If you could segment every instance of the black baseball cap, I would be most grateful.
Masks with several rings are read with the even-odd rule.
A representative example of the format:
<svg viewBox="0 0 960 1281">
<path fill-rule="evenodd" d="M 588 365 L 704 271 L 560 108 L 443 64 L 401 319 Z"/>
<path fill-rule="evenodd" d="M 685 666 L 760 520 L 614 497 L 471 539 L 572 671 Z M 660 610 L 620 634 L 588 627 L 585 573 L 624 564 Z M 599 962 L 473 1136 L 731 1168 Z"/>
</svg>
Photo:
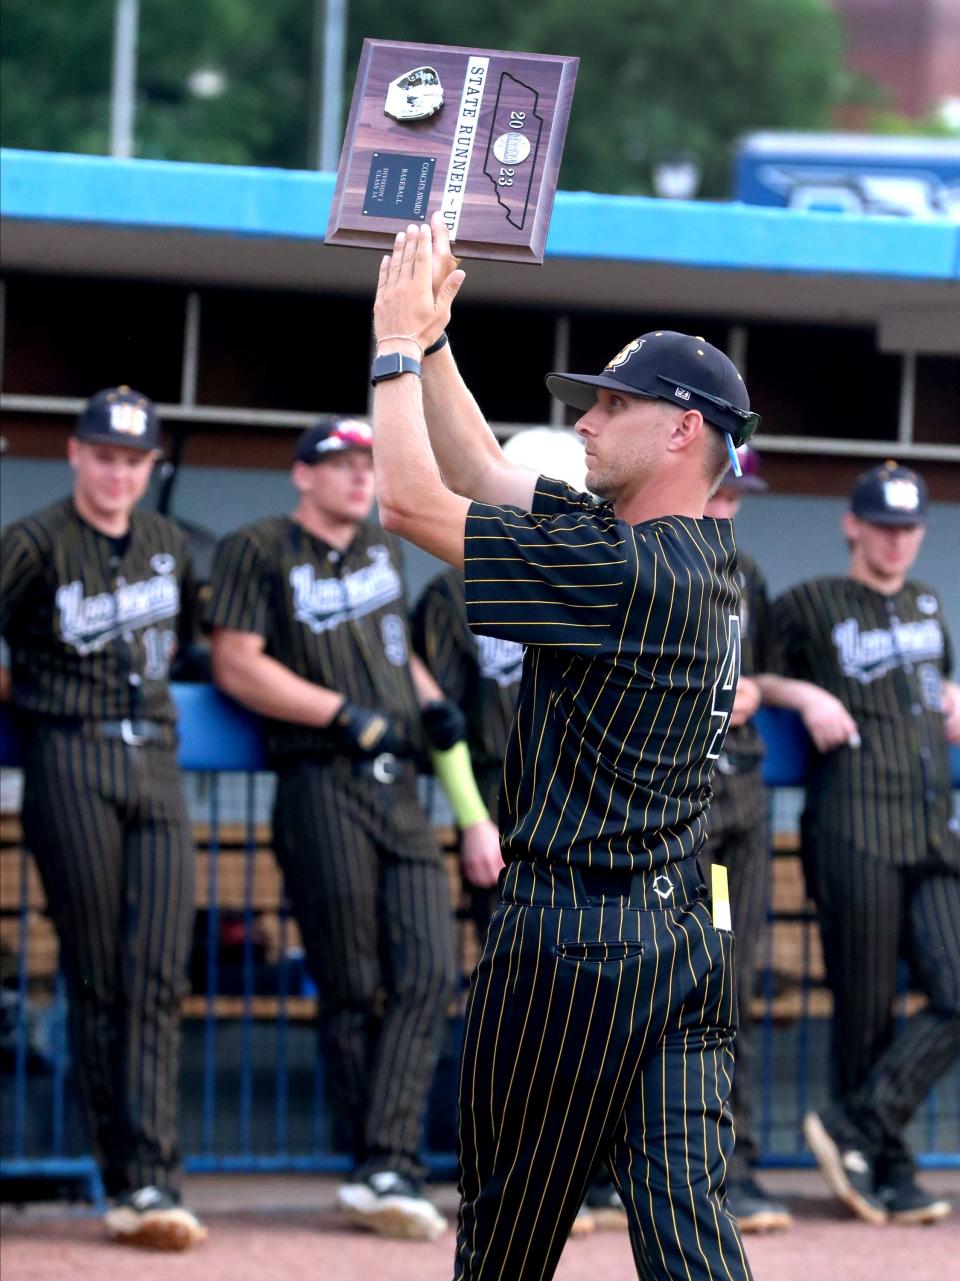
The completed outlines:
<svg viewBox="0 0 960 1281">
<path fill-rule="evenodd" d="M 295 460 L 312 465 L 322 461 L 334 453 L 355 449 L 372 450 L 373 440 L 371 427 L 361 420 L 335 417 L 323 417 L 316 423 L 302 432 L 296 445 Z"/>
<path fill-rule="evenodd" d="M 548 389 L 558 400 L 586 412 L 595 404 L 597 388 L 603 388 L 635 396 L 664 400 L 682 407 L 699 409 L 706 421 L 729 436 L 737 449 L 753 436 L 760 424 L 759 415 L 751 412 L 746 387 L 734 364 L 725 354 L 702 338 L 673 331 L 648 332 L 629 343 L 610 360 L 599 375 L 552 373 L 545 378 Z"/>
<path fill-rule="evenodd" d="M 147 451 L 158 449 L 160 445 L 160 424 L 153 402 L 143 394 L 125 385 L 99 390 L 88 402 L 77 418 L 73 434 L 77 439 L 87 443 L 110 444 Z"/>
<path fill-rule="evenodd" d="M 850 511 L 860 519 L 868 523 L 891 526 L 897 525 L 906 526 L 926 523 L 928 511 L 928 492 L 924 480 L 912 470 L 890 460 L 861 474 L 854 485 L 850 500 Z"/>
</svg>

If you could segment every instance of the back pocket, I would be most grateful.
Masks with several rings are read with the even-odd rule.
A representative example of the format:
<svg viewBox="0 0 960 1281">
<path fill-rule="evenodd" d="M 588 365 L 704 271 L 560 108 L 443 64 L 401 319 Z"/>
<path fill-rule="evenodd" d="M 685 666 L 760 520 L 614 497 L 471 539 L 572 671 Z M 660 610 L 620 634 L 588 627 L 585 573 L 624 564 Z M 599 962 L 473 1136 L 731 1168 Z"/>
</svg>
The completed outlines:
<svg viewBox="0 0 960 1281">
<path fill-rule="evenodd" d="M 597 962 L 620 961 L 641 957 L 644 949 L 641 941 L 615 941 L 563 942 L 555 943 L 552 950 L 557 957 L 568 960 L 584 962 Z"/>
</svg>

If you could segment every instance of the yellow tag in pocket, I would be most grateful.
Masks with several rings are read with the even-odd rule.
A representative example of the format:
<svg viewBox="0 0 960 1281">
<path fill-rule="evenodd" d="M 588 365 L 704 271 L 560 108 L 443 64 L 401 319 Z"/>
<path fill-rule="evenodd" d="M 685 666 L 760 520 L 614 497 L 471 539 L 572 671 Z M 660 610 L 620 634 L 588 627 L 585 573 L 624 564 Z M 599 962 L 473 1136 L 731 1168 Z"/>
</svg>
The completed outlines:
<svg viewBox="0 0 960 1281">
<path fill-rule="evenodd" d="M 719 930 L 732 931 L 732 923 L 727 868 L 714 862 L 711 869 L 712 881 L 712 916 L 714 927 Z"/>
</svg>

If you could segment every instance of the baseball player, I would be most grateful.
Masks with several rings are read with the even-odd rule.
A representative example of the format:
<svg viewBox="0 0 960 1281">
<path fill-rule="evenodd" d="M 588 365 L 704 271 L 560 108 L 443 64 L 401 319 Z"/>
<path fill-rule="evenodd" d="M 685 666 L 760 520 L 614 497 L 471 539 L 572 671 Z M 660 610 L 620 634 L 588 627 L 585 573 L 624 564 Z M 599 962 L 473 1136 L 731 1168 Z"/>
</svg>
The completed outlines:
<svg viewBox="0 0 960 1281">
<path fill-rule="evenodd" d="M 732 919 L 737 942 L 737 988 L 740 1023 L 735 1047 L 736 1067 L 730 1096 L 736 1128 L 736 1142 L 727 1182 L 727 1207 L 735 1216 L 742 1232 L 761 1232 L 791 1227 L 792 1219 L 786 1207 L 768 1195 L 758 1183 L 752 1169 L 758 1151 L 754 1136 L 755 1054 L 750 1008 L 754 990 L 758 947 L 765 927 L 769 887 L 770 850 L 766 793 L 761 771 L 763 743 L 751 719 L 762 699 L 754 674 L 776 669 L 775 647 L 766 582 L 756 563 L 738 548 L 737 578 L 740 594 L 741 673 L 727 740 L 716 761 L 712 781 L 713 793 L 708 822 L 709 839 L 700 860 L 707 870 L 715 859 L 727 868 L 732 886 Z M 729 470 L 704 510 L 704 516 L 734 520 L 746 494 L 766 491 L 767 485 L 759 474 L 759 456 L 746 445 L 740 450 L 741 476 Z"/>
<path fill-rule="evenodd" d="M 724 1202 L 724 1181 L 733 1141 L 728 1099 L 737 1016 L 728 897 L 718 874 L 712 908 L 695 859 L 705 840 L 710 775 L 732 712 L 740 660 L 734 549 L 731 523 L 701 518 L 704 503 L 727 465 L 729 452 L 757 428 L 742 381 L 728 358 L 701 339 L 668 331 L 648 332 L 630 343 L 597 375 L 550 375 L 548 388 L 584 413 L 575 427 L 585 444 L 588 486 L 601 502 L 508 463 L 461 380 L 443 335 L 453 297 L 463 282 L 438 219 L 430 226 L 408 228 L 382 262 L 374 315 L 378 353 L 373 365 L 376 493 L 383 523 L 464 572 L 471 629 L 527 645 L 516 720 L 507 749 L 499 812 L 506 871 L 468 1003 L 460 1087 L 460 1192 L 455 1274 L 459 1281 L 551 1278 L 596 1163 L 607 1163 L 626 1208 L 638 1276 L 667 1278 L 750 1277 L 742 1241 Z"/>
<path fill-rule="evenodd" d="M 431 579 L 419 600 L 413 618 L 413 644 L 446 695 L 460 706 L 467 718 L 470 753 L 477 784 L 489 813 L 496 813 L 506 750 L 516 711 L 524 648 L 515 641 L 472 633 L 468 621 L 463 574 L 451 568 Z M 512 435 L 502 449 L 508 461 L 525 466 L 543 463 L 544 471 L 582 491 L 585 472 L 583 446 L 575 434 L 567 429 L 534 428 Z M 627 1225 L 622 1203 L 604 1167 L 600 1166 L 571 1228 L 571 1236 L 587 1235 L 598 1228 L 622 1228 Z M 469 914 L 482 938 L 500 898 L 497 888 L 479 886 L 469 881 L 469 850 L 464 854 L 465 888 L 469 896 Z"/>
<path fill-rule="evenodd" d="M 806 1138 L 831 1188 L 853 1212 L 868 1221 L 935 1222 L 949 1213 L 949 1203 L 919 1187 L 903 1131 L 917 1107 L 960 1051 L 960 830 L 953 816 L 947 741 L 960 741 L 960 689 L 949 680 L 951 650 L 936 590 L 907 577 L 923 541 L 928 504 L 925 484 L 916 473 L 890 462 L 863 473 L 854 487 L 842 528 L 851 552 L 847 574 L 799 584 L 774 603 L 774 617 L 789 678 L 761 677 L 764 698 L 799 710 L 818 749 L 808 787 L 802 831 L 809 886 L 818 909 L 827 975 L 834 996 L 834 1094 L 828 1109 L 805 1118 Z M 928 997 L 927 1006 L 900 1027 L 893 1017 L 899 956 L 909 959 L 914 984 Z"/>
<path fill-rule="evenodd" d="M 176 758 L 175 710 L 167 684 L 172 659 L 193 635 L 193 581 L 183 533 L 162 517 L 136 509 L 159 453 L 159 423 L 149 399 L 123 386 L 96 393 L 79 415 L 67 450 L 74 477 L 72 496 L 9 526 L 3 533 L 1 630 L 10 647 L 11 669 L 1 674 L 5 695 L 12 697 L 23 738 L 24 788 L 22 818 L 25 840 L 34 856 L 57 933 L 68 998 L 72 1046 L 94 1151 L 111 1204 L 105 1223 L 116 1239 L 135 1245 L 182 1250 L 203 1238 L 205 1229 L 179 1201 L 180 1172 L 176 1142 L 180 1012 L 194 913 L 194 849 Z"/>
<path fill-rule="evenodd" d="M 212 656 L 215 681 L 229 694 L 267 718 L 270 760 L 278 775 L 273 829 L 275 850 L 318 992 L 332 1115 L 339 1123 L 356 1164 L 353 1178 L 339 1189 L 339 1204 L 355 1225 L 396 1237 L 433 1238 L 446 1223 L 421 1190 L 420 1144 L 429 1091 L 454 978 L 451 917 L 446 868 L 417 792 L 417 760 L 429 734 L 439 775 L 447 781 L 467 757 L 463 719 L 409 649 L 407 613 L 397 541 L 366 520 L 374 498 L 370 427 L 362 422 L 328 417 L 300 435 L 291 474 L 299 499 L 291 516 L 262 520 L 226 537 L 217 551 L 211 587 Z M 493 879 L 500 864 L 498 836 L 473 786 L 466 812 L 452 796 L 462 827 L 486 826 Z"/>
</svg>

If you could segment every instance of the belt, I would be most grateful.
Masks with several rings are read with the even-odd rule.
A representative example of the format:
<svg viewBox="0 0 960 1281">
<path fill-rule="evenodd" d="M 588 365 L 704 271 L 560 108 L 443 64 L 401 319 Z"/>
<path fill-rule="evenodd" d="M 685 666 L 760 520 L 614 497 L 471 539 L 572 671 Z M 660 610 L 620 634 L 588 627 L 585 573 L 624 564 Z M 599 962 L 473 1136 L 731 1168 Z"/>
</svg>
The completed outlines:
<svg viewBox="0 0 960 1281">
<path fill-rule="evenodd" d="M 372 759 L 353 762 L 353 771 L 356 776 L 364 778 L 371 778 L 380 784 L 391 785 L 400 781 L 405 773 L 405 760 L 385 751 Z"/>
<path fill-rule="evenodd" d="M 97 738 L 118 739 L 130 746 L 139 746 L 164 739 L 171 735 L 173 726 L 145 719 L 129 718 L 106 720 L 75 715 L 43 716 L 29 714 L 23 717 L 27 729 L 56 730 L 87 735 Z"/>
<path fill-rule="evenodd" d="M 165 727 L 158 723 L 146 720 L 124 718 L 120 720 L 93 722 L 96 734 L 105 738 L 122 740 L 126 745 L 135 747 L 161 739 L 165 732 Z"/>
<path fill-rule="evenodd" d="M 707 890 L 696 855 L 653 869 L 638 870 L 582 867 L 541 861 L 511 861 L 500 876 L 500 893 L 503 901 L 523 904 L 581 908 L 599 906 L 608 898 L 628 898 L 632 907 L 647 910 L 678 908 L 706 897 Z"/>
</svg>

